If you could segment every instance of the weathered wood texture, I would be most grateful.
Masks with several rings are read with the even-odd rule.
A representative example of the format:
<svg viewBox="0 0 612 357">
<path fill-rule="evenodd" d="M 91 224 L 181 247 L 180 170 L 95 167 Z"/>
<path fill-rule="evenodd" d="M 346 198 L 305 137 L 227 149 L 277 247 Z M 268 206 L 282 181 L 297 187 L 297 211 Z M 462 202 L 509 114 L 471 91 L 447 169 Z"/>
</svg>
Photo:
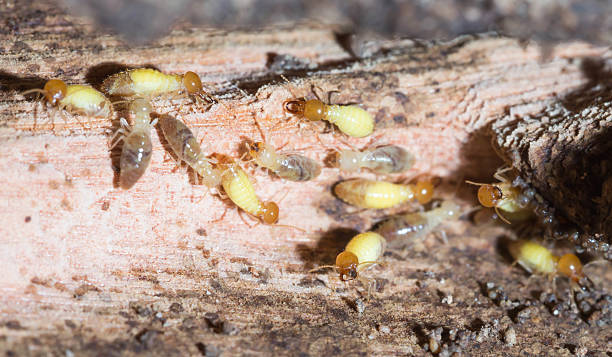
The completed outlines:
<svg viewBox="0 0 612 357">
<path fill-rule="evenodd" d="M 612 152 L 612 60 L 592 59 L 583 62 L 582 67 L 589 80 L 583 87 L 560 100 L 543 104 L 543 109 L 535 115 L 521 112 L 520 107 L 514 109 L 505 117 L 495 122 L 493 126 L 497 144 L 513 166 L 519 170 L 523 179 L 533 185 L 545 200 L 543 207 L 558 217 L 551 225 L 559 238 L 567 238 L 572 231 L 568 226 L 578 227 L 573 236 L 583 247 L 604 252 L 610 260 L 612 253 L 610 246 L 612 239 Z"/>
<path fill-rule="evenodd" d="M 47 121 L 48 113 L 18 94 L 55 76 L 73 83 L 99 83 L 107 75 L 127 66 L 151 65 L 168 72 L 196 71 L 213 89 L 222 102 L 206 111 L 186 101 L 154 100 L 155 111 L 175 115 L 196 129 L 208 151 L 239 156 L 239 144 L 246 138 L 261 138 L 253 119 L 258 119 L 270 143 L 285 150 L 300 150 L 321 161 L 329 152 L 311 132 L 323 127 L 306 123 L 300 131 L 295 120 L 287 122 L 280 103 L 293 95 L 309 95 L 313 84 L 324 91 L 339 90 L 334 102 L 358 102 L 376 117 L 379 142 L 401 144 L 412 150 L 419 160 L 410 175 L 434 174 L 451 183 L 464 178 L 486 181 L 501 163 L 490 146 L 489 126 L 514 106 L 552 101 L 584 86 L 589 80 L 580 67 L 584 58 L 611 59 L 610 50 L 579 43 L 560 44 L 544 62 L 536 45 L 523 45 L 514 39 L 465 37 L 448 43 L 387 42 L 367 58 L 353 59 L 326 28 L 269 29 L 256 32 L 177 31 L 149 47 L 129 48 L 42 4 L 36 17 L 17 17 L 19 34 L 4 35 L 0 101 L 0 195 L 0 263 L 0 350 L 22 355 L 67 354 L 117 355 L 134 353 L 195 355 L 234 354 L 424 354 L 430 335 L 449 351 L 459 350 L 466 354 L 537 354 L 604 353 L 610 349 L 610 302 L 601 296 L 590 297 L 591 312 L 576 314 L 539 296 L 552 288 L 544 277 L 540 286 L 526 285 L 527 275 L 509 262 L 497 248 L 499 230 L 483 232 L 465 221 L 445 227 L 450 240 L 446 246 L 432 237 L 406 251 L 391 250 L 384 259 L 387 264 L 368 273 L 379 285 L 362 313 L 355 311 L 363 288 L 356 283 L 343 286 L 327 274 L 307 274 L 314 265 L 330 264 L 352 234 L 369 228 L 382 213 L 357 213 L 331 196 L 330 185 L 347 176 L 327 167 L 318 180 L 307 183 L 286 183 L 260 172 L 256 176 L 259 196 L 281 200 L 281 223 L 306 230 L 245 224 L 230 205 L 192 183 L 184 169 L 175 171 L 157 132 L 153 133 L 154 156 L 147 174 L 129 192 L 118 189 L 108 146 L 112 119 L 86 119 L 85 129 L 72 117 Z M 506 292 L 493 299 L 486 281 L 502 287 Z M 328 132 L 319 138 L 330 147 L 341 144 Z M 294 84 L 284 83 L 270 68 L 284 71 Z M 363 147 L 370 139 L 348 141 Z"/>
</svg>

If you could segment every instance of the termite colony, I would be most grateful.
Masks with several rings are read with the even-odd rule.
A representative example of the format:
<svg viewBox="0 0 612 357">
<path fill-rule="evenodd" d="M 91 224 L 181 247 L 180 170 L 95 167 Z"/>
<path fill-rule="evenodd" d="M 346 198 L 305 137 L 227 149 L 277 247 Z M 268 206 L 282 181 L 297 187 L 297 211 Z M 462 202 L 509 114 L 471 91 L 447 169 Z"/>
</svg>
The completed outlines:
<svg viewBox="0 0 612 357">
<path fill-rule="evenodd" d="M 111 118 L 115 110 L 107 96 L 120 99 L 114 104 L 127 103 L 128 118 L 120 118 L 120 128 L 115 131 L 110 143 L 111 149 L 122 142 L 119 164 L 119 186 L 126 190 L 132 188 L 145 173 L 152 156 L 151 131 L 157 124 L 173 155 L 192 169 L 197 180 L 224 198 L 228 198 L 240 209 L 263 224 L 278 225 L 281 210 L 276 202 L 261 200 L 257 195 L 251 179 L 241 165 L 242 158 L 238 159 L 219 153 L 204 153 L 193 132 L 184 122 L 169 115 L 155 116 L 151 102 L 159 96 L 174 98 L 190 98 L 196 103 L 208 105 L 216 101 L 205 91 L 199 76 L 194 71 L 181 74 L 166 74 L 156 70 L 142 68 L 129 70 L 112 75 L 103 81 L 100 91 L 88 85 L 69 85 L 58 79 L 49 80 L 43 88 L 30 91 L 43 94 L 47 104 L 53 107 L 53 113 L 66 111 L 72 114 Z M 335 268 L 341 281 L 357 279 L 371 286 L 370 281 L 362 276 L 363 272 L 380 264 L 388 242 L 395 241 L 411 242 L 420 241 L 447 221 L 456 220 L 465 213 L 454 199 L 433 201 L 434 185 L 430 179 L 402 182 L 396 180 L 353 177 L 336 183 L 332 189 L 334 196 L 347 204 L 363 209 L 387 209 L 411 202 L 418 203 L 420 210 L 386 217 L 366 232 L 358 234 L 349 241 L 344 250 L 338 254 L 334 265 L 322 265 L 312 271 L 328 267 Z M 466 182 L 478 186 L 478 200 L 485 208 L 493 208 L 497 217 L 506 224 L 514 224 L 531 219 L 536 212 L 547 224 L 553 220 L 550 211 L 535 209 L 534 190 L 516 184 L 517 175 L 509 168 L 498 171 L 493 177 L 499 182 L 491 183 Z M 374 132 L 375 120 L 369 112 L 355 105 L 332 105 L 317 99 L 298 98 L 294 95 L 282 102 L 282 109 L 289 115 L 312 121 L 325 120 L 345 135 L 356 138 L 368 137 Z M 357 173 L 363 171 L 385 176 L 403 174 L 415 164 L 415 156 L 403 147 L 386 144 L 359 149 L 335 150 L 331 166 L 345 173 Z M 529 272 L 552 276 L 565 276 L 578 286 L 584 286 L 585 276 L 582 271 L 582 264 L 576 255 L 568 254 L 558 257 L 542 246 L 523 240 L 515 240 L 507 248 L 514 260 Z M 314 180 L 322 173 L 321 165 L 311 158 L 295 153 L 283 153 L 265 141 L 248 141 L 245 148 L 251 162 L 283 179 L 295 182 Z"/>
</svg>

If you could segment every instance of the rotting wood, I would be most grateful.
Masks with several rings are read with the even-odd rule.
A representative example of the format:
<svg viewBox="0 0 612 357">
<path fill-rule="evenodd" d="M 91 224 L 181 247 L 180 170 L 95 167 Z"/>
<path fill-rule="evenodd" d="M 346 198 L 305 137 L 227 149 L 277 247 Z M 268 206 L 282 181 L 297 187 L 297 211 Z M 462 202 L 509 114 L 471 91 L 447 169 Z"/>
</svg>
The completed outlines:
<svg viewBox="0 0 612 357">
<path fill-rule="evenodd" d="M 578 43 L 558 45 L 543 63 L 538 45 L 523 46 L 512 38 L 466 37 L 447 43 L 387 42 L 365 59 L 354 59 L 339 46 L 329 28 L 303 28 L 232 33 L 194 30 L 178 31 L 149 47 L 130 49 L 49 8 L 35 29 L 24 26 L 0 60 L 2 64 L 0 182 L 3 188 L 0 203 L 0 256 L 4 273 L 0 281 L 0 349 L 21 355 L 55 353 L 119 355 L 143 352 L 158 354 L 272 353 L 277 354 L 424 354 L 423 346 L 441 334 L 440 344 L 472 356 L 486 350 L 494 354 L 567 354 L 578 351 L 605 351 L 611 310 L 602 297 L 591 297 L 592 313 L 577 316 L 551 303 L 543 287 L 525 286 L 528 277 L 498 253 L 496 235 L 484 234 L 465 221 L 445 227 L 451 241 L 446 246 L 431 238 L 407 251 L 389 251 L 386 266 L 367 273 L 378 281 L 372 300 L 366 302 L 359 284 L 340 285 L 330 274 L 306 274 L 310 267 L 331 262 L 354 232 L 366 230 L 381 213 L 346 214 L 351 210 L 331 196 L 329 187 L 342 176 L 334 169 L 324 169 L 319 179 L 308 183 L 288 183 L 258 173 L 257 189 L 262 198 L 287 196 L 281 201 L 281 223 L 304 227 L 309 233 L 260 225 L 249 229 L 232 209 L 217 223 L 226 205 L 201 187 L 192 185 L 183 169 L 173 173 L 174 162 L 163 160 L 165 149 L 158 135 L 153 135 L 154 156 L 147 174 L 128 192 L 117 188 L 107 147 L 109 120 L 90 121 L 85 129 L 71 118 L 66 125 L 57 117 L 55 129 L 43 120 L 47 114 L 38 111 L 39 125 L 34 129 L 34 103 L 17 94 L 55 75 L 70 82 L 100 83 L 103 77 L 126 66 L 153 65 L 167 72 L 195 71 L 203 76 L 223 103 L 205 112 L 187 102 L 154 101 L 154 110 L 179 117 L 198 130 L 208 150 L 236 155 L 243 137 L 260 138 L 252 118 L 260 120 L 270 143 L 278 147 L 288 141 L 285 151 L 305 148 L 308 155 L 321 161 L 328 153 L 308 130 L 298 131 L 295 121 L 286 122 L 281 103 L 290 96 L 310 94 L 312 84 L 326 91 L 339 89 L 335 102 L 358 102 L 377 117 L 377 133 L 385 142 L 407 146 L 418 158 L 413 174 L 432 173 L 452 182 L 465 177 L 486 181 L 501 163 L 490 146 L 489 127 L 515 105 L 537 115 L 541 103 L 582 88 L 589 80 L 581 68 L 581 58 L 611 59 L 609 50 Z M 269 67 L 284 71 L 294 84 L 285 84 Z M 505 344 L 504 332 L 513 329 L 517 343 Z M 330 134 L 320 134 L 324 143 L 338 144 Z M 349 141 L 361 147 L 368 139 Z M 335 294 L 328 288 L 333 282 L 339 288 Z"/>
<path fill-rule="evenodd" d="M 604 253 L 612 260 L 610 245 L 612 241 L 612 174 L 612 131 L 612 61 L 594 58 L 582 62 L 583 71 L 589 80 L 585 85 L 562 98 L 545 104 L 543 110 L 533 115 L 522 113 L 520 107 L 514 108 L 508 115 L 494 123 L 493 128 L 498 146 L 508 157 L 511 165 L 518 169 L 523 180 L 532 185 L 541 194 L 541 207 L 557 218 L 550 224 L 555 238 L 571 238 L 586 248 Z"/>
</svg>

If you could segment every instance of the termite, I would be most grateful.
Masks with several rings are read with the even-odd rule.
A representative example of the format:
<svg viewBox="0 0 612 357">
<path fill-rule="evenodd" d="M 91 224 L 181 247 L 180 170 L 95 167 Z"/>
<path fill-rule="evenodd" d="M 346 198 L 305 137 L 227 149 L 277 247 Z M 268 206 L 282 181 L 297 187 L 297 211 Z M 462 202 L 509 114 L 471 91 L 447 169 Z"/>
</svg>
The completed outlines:
<svg viewBox="0 0 612 357">
<path fill-rule="evenodd" d="M 132 126 L 130 126 L 124 118 L 121 118 L 121 127 L 114 135 L 121 135 L 114 143 L 111 148 L 115 146 L 119 141 L 123 141 L 123 144 L 120 159 L 120 188 L 127 189 L 131 188 L 144 173 L 150 162 L 152 153 L 151 134 L 151 130 L 158 120 L 151 122 L 150 115 L 152 108 L 149 102 L 143 99 L 138 99 L 131 102 L 129 109 L 132 119 Z"/>
<path fill-rule="evenodd" d="M 439 207 L 423 212 L 417 212 L 400 215 L 396 215 L 389 218 L 376 225 L 375 231 L 385 237 L 388 241 L 392 241 L 400 239 L 413 241 L 418 239 L 422 239 L 439 225 L 448 220 L 454 220 L 459 218 L 461 211 L 460 205 L 451 200 L 446 200 L 441 203 Z"/>
<path fill-rule="evenodd" d="M 494 177 L 501 182 L 491 184 L 487 184 L 470 181 L 465 181 L 470 184 L 480 186 L 478 190 L 478 200 L 482 206 L 489 208 L 494 208 L 497 215 L 506 223 L 512 224 L 502 213 L 514 220 L 524 220 L 530 217 L 533 212 L 529 205 L 534 194 L 533 190 L 527 190 L 524 194 L 520 188 L 513 186 L 507 178 L 500 174 L 511 169 L 510 167 L 496 172 Z"/>
<path fill-rule="evenodd" d="M 569 279 L 570 291 L 569 298 L 574 312 L 578 312 L 583 309 L 581 304 L 577 304 L 576 297 L 580 298 L 582 294 L 574 295 L 575 292 L 581 293 L 596 290 L 609 291 L 610 286 L 609 273 L 611 265 L 609 261 L 603 260 L 596 260 L 583 265 L 579 258 L 574 254 L 568 253 L 561 256 L 554 255 L 549 249 L 537 243 L 523 240 L 517 240 L 508 242 L 508 250 L 517 263 L 528 272 L 534 274 L 547 276 L 553 283 L 553 289 L 556 295 L 557 285 L 557 277 L 565 277 Z M 593 275 L 594 272 L 599 272 L 599 275 Z M 591 273 L 586 274 L 587 270 Z"/>
<path fill-rule="evenodd" d="M 582 264 L 576 255 L 569 253 L 560 257 L 555 255 L 547 248 L 535 242 L 523 240 L 510 241 L 507 248 L 515 261 L 528 272 L 553 277 L 556 275 L 566 276 L 575 283 L 579 283 L 584 276 L 582 269 Z"/>
<path fill-rule="evenodd" d="M 376 264 L 380 264 L 380 259 L 385 251 L 386 241 L 384 237 L 377 233 L 371 231 L 355 235 L 347 244 L 343 252 L 337 254 L 335 265 L 328 265 L 320 266 L 310 271 L 311 272 L 317 271 L 324 268 L 334 268 L 342 281 L 352 280 L 361 278 L 360 273 Z"/>
<path fill-rule="evenodd" d="M 393 145 L 387 145 L 361 151 L 349 150 L 341 150 L 336 152 L 334 163 L 341 170 L 349 172 L 355 172 L 362 168 L 366 168 L 377 174 L 392 174 L 401 173 L 411 168 L 415 161 L 414 155 L 401 147 Z"/>
<path fill-rule="evenodd" d="M 390 208 L 413 199 L 417 199 L 419 203 L 423 204 L 427 203 L 432 199 L 434 186 L 430 181 L 419 181 L 415 184 L 396 184 L 384 181 L 380 181 L 365 179 L 351 179 L 337 184 L 334 188 L 335 195 L 347 203 L 359 207 L 369 209 L 377 209 Z"/>
<path fill-rule="evenodd" d="M 214 156 L 217 161 L 217 168 L 222 171 L 221 178 L 221 184 L 226 194 L 237 206 L 251 215 L 259 219 L 266 224 L 274 224 L 278 221 L 279 215 L 279 209 L 277 204 L 271 201 L 263 202 L 257 197 L 252 183 L 244 170 L 230 157 L 218 154 Z"/>
<path fill-rule="evenodd" d="M 160 118 L 159 123 L 165 138 L 168 144 L 179 159 L 186 162 L 202 179 L 204 184 L 211 188 L 221 185 L 221 172 L 211 164 L 212 160 L 208 159 L 202 151 L 200 146 L 193 133 L 184 123 L 170 116 L 167 115 Z"/>
<path fill-rule="evenodd" d="M 43 89 L 32 89 L 21 94 L 26 95 L 32 93 L 42 93 L 48 104 L 58 109 L 61 114 L 64 109 L 73 114 L 85 115 L 95 117 L 109 117 L 112 113 L 112 106 L 109 100 L 99 91 L 88 85 L 67 85 L 64 81 L 57 79 L 51 79 L 45 83 Z"/>
<path fill-rule="evenodd" d="M 254 142 L 247 145 L 249 154 L 258 166 L 266 168 L 270 170 L 280 177 L 292 181 L 307 181 L 316 178 L 321 172 L 321 166 L 314 160 L 304 156 L 296 154 L 284 154 L 276 152 L 273 147 L 263 142 Z"/>
<path fill-rule="evenodd" d="M 284 110 L 290 114 L 305 118 L 311 121 L 325 120 L 338 127 L 340 131 L 350 136 L 360 138 L 372 134 L 375 125 L 373 117 L 366 111 L 358 106 L 350 105 L 329 105 L 318 99 L 307 100 L 303 98 L 287 100 L 283 103 Z M 283 77 L 287 82 L 289 81 Z"/>
<path fill-rule="evenodd" d="M 190 95 L 199 100 L 205 102 L 211 102 L 212 100 L 204 90 L 200 77 L 196 73 L 189 71 L 183 74 L 176 75 L 172 74 L 166 74 L 157 70 L 148 68 L 138 68 L 129 70 L 112 75 L 105 79 L 102 84 L 102 88 L 108 95 L 127 97 L 139 97 L 150 98 L 165 94 L 173 93 Z"/>
</svg>

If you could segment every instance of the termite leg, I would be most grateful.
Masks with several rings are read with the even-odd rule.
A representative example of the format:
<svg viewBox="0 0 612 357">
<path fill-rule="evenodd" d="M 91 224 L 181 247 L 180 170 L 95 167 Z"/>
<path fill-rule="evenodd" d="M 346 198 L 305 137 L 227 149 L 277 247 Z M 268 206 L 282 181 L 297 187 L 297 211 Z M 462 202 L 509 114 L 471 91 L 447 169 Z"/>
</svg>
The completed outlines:
<svg viewBox="0 0 612 357">
<path fill-rule="evenodd" d="M 501 214 L 497 206 L 494 207 L 494 208 L 497 215 L 502 221 L 508 224 L 511 224 L 511 222 Z"/>
<path fill-rule="evenodd" d="M 501 168 L 496 171 L 493 176 L 496 179 L 501 182 L 507 182 L 508 180 L 507 178 L 502 175 L 503 174 L 514 169 L 511 167 L 504 167 L 506 168 Z"/>
<path fill-rule="evenodd" d="M 220 221 L 223 220 L 228 210 L 228 209 L 229 208 L 225 207 L 223 214 L 218 218 L 212 221 L 211 222 L 211 223 L 215 223 Z"/>
<path fill-rule="evenodd" d="M 252 226 L 244 219 L 242 211 L 240 208 L 236 207 L 238 214 L 241 219 L 249 229 L 251 229 L 256 226 L 260 223 L 262 223 L 258 221 L 254 226 Z"/>
<path fill-rule="evenodd" d="M 123 140 L 127 133 L 128 135 L 130 131 L 131 130 L 129 125 L 125 119 L 121 117 L 120 122 L 120 127 L 111 138 L 109 142 L 110 147 L 109 150 L 112 150 L 119 142 L 119 141 Z M 120 134 L 124 135 L 115 141 L 116 137 Z"/>
</svg>

